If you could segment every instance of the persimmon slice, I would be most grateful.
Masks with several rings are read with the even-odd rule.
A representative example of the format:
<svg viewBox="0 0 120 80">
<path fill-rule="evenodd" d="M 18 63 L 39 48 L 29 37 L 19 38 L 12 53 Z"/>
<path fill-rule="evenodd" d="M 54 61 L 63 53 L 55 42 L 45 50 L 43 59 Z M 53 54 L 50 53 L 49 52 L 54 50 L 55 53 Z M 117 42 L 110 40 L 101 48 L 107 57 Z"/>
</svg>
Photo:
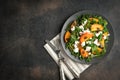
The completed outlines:
<svg viewBox="0 0 120 80">
<path fill-rule="evenodd" d="M 93 37 L 93 34 L 91 33 L 85 33 L 81 36 L 80 41 L 81 43 L 84 42 Z"/>
<path fill-rule="evenodd" d="M 89 56 L 88 52 L 83 49 L 82 50 L 81 48 L 80 53 L 83 58 L 87 58 Z"/>
<path fill-rule="evenodd" d="M 101 41 L 100 40 L 101 47 L 105 47 L 105 41 L 103 37 Z"/>
<path fill-rule="evenodd" d="M 68 31 L 67 31 L 64 36 L 65 43 L 66 42 L 68 42 L 69 37 L 70 39 L 71 33 Z"/>
<path fill-rule="evenodd" d="M 91 31 L 98 31 L 101 30 L 99 31 L 103 30 L 103 26 L 99 24 L 93 24 L 91 27 Z"/>
<path fill-rule="evenodd" d="M 88 19 L 93 20 L 97 22 L 100 21 L 96 18 L 90 18 Z"/>
</svg>

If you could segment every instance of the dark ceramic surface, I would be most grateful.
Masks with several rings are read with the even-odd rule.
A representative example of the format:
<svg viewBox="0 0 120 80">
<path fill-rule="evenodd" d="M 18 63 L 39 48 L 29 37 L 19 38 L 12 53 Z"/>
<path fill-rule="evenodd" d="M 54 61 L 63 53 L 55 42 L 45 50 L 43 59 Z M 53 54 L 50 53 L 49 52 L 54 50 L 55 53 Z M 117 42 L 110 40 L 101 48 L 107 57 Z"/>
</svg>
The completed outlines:
<svg viewBox="0 0 120 80">
<path fill-rule="evenodd" d="M 92 66 L 82 73 L 80 79 L 78 80 L 120 80 L 120 69 L 119 71 L 120 65 L 120 14 L 120 0 L 0 0 L 0 80 L 59 80 L 59 72 L 58 67 L 56 64 L 43 47 L 44 43 L 45 44 L 44 40 L 47 39 L 51 39 L 58 34 L 61 30 L 64 23 L 68 17 L 77 12 L 83 10 L 89 10 L 96 11 L 102 14 L 108 19 L 112 26 L 114 31 L 114 43 L 112 48 L 108 56 L 97 64 L 92 65 Z"/>
</svg>

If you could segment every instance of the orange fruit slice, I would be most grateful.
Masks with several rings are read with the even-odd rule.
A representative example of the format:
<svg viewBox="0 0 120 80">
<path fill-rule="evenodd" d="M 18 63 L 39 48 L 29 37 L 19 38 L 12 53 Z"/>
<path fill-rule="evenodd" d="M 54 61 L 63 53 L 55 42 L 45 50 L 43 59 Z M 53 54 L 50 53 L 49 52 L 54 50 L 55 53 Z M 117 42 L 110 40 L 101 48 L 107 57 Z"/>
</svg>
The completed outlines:
<svg viewBox="0 0 120 80">
<path fill-rule="evenodd" d="M 93 24 L 91 27 L 91 31 L 96 31 L 103 30 L 103 26 L 99 24 Z"/>
<path fill-rule="evenodd" d="M 87 58 L 89 56 L 88 52 L 83 49 L 80 50 L 81 55 L 83 58 Z"/>
<path fill-rule="evenodd" d="M 86 33 L 84 34 L 80 37 L 80 41 L 81 43 L 93 37 L 93 34 L 91 33 Z"/>
<path fill-rule="evenodd" d="M 65 34 L 64 38 L 65 42 L 68 42 L 69 37 L 70 39 L 71 34 L 68 30 Z"/>
</svg>

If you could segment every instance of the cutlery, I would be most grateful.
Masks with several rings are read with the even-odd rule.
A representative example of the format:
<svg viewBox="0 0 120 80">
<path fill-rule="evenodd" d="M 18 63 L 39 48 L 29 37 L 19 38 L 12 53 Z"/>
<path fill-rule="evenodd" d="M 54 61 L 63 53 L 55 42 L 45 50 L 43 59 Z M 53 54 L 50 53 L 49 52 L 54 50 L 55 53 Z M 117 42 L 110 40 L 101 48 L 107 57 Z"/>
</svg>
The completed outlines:
<svg viewBox="0 0 120 80">
<path fill-rule="evenodd" d="M 60 53 L 60 49 L 57 49 L 49 40 L 45 40 L 49 46 L 53 49 L 54 52 L 58 54 L 58 57 L 60 61 L 64 61 L 63 62 L 67 67 L 70 71 L 75 77 L 75 78 L 79 78 L 78 73 L 73 67 L 69 65 L 70 64 L 66 62 L 64 58 Z M 60 63 L 60 62 L 59 61 L 59 63 Z"/>
<path fill-rule="evenodd" d="M 62 62 L 62 59 L 59 53 L 58 55 L 59 59 L 58 64 L 60 68 L 59 71 L 60 69 L 60 80 L 66 80 L 65 77 L 65 76 L 61 62 Z"/>
<path fill-rule="evenodd" d="M 60 72 L 60 80 L 66 80 L 63 69 L 61 63 L 62 59 L 63 59 L 60 54 L 60 50 L 55 47 L 49 40 L 45 40 L 48 44 L 55 52 L 56 53 L 57 53 L 59 59 L 58 63 Z"/>
</svg>

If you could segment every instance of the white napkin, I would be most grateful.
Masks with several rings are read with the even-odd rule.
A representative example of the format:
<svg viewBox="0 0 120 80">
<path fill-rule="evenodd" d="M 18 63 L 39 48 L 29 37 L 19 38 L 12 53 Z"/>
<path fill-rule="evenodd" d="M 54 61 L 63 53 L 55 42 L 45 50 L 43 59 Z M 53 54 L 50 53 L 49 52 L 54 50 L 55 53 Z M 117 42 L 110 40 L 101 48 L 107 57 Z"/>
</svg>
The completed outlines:
<svg viewBox="0 0 120 80">
<path fill-rule="evenodd" d="M 80 77 L 80 74 L 90 66 L 92 64 L 82 64 L 75 62 L 72 60 L 66 55 L 65 54 L 65 53 L 62 47 L 60 42 L 60 38 L 59 34 L 53 38 L 50 42 L 55 46 L 57 46 L 55 47 L 61 50 L 61 52 L 62 56 L 66 59 L 63 60 L 65 60 L 67 64 L 69 64 L 72 68 L 72 70 L 76 73 L 77 77 Z M 45 44 L 44 47 L 48 52 L 50 55 L 54 60 L 58 65 L 58 60 L 59 60 L 57 55 L 53 50 L 48 44 Z M 64 62 L 62 62 L 62 66 L 65 74 L 69 79 L 70 80 L 74 79 L 75 75 L 74 77 L 73 75 L 69 69 L 69 67 L 68 69 Z"/>
</svg>

